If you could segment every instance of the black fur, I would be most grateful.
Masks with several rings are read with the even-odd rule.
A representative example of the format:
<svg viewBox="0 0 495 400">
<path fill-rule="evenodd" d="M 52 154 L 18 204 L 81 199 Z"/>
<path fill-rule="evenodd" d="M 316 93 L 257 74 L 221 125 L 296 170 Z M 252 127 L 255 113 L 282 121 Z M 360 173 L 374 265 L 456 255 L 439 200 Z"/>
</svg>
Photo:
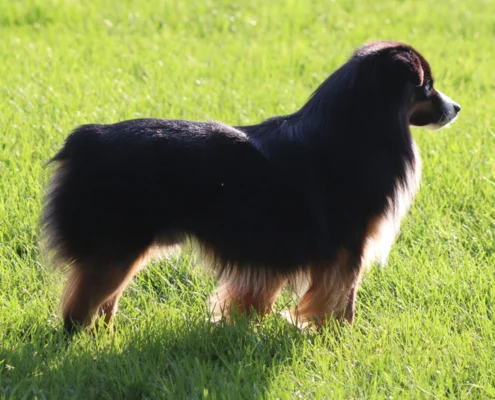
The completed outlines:
<svg viewBox="0 0 495 400">
<path fill-rule="evenodd" d="M 44 219 L 50 247 L 55 250 L 60 263 L 80 262 L 94 265 L 103 270 L 122 260 L 135 258 L 152 245 L 173 245 L 193 237 L 214 256 L 214 266 L 221 272 L 233 269 L 262 269 L 286 276 L 315 264 L 329 269 L 343 248 L 355 258 L 351 268 L 360 269 L 370 220 L 384 215 L 396 206 L 397 190 L 408 186 L 407 173 L 417 162 L 409 126 L 412 111 L 419 98 L 420 87 L 397 68 L 391 50 L 416 56 L 425 76 L 430 77 L 431 73 L 425 60 L 408 46 L 394 43 L 377 50 L 362 48 L 344 65 L 323 82 L 304 106 L 295 113 L 270 119 L 257 125 L 232 127 L 214 122 L 193 122 L 177 120 L 139 119 L 108 125 L 85 125 L 78 128 L 69 136 L 63 148 L 52 160 L 61 163 L 46 202 Z"/>
</svg>

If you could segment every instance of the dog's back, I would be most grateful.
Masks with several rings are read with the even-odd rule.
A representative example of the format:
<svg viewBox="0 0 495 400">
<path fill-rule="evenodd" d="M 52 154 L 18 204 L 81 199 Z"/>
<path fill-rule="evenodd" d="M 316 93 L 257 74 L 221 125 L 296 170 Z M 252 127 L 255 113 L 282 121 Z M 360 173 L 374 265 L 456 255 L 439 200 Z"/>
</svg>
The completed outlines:
<svg viewBox="0 0 495 400">
<path fill-rule="evenodd" d="M 194 123 L 183 121 L 151 120 L 134 120 L 111 125 L 85 125 L 74 131 L 68 138 L 64 147 L 52 160 L 60 163 L 47 202 L 45 222 L 59 240 L 52 247 L 70 253 L 73 259 L 81 259 L 90 253 L 106 253 L 121 252 L 123 248 L 136 251 L 150 244 L 158 237 L 167 244 L 173 244 L 187 235 L 192 235 L 217 248 L 218 255 L 224 262 L 238 265 L 242 263 L 296 265 L 300 261 L 294 258 L 295 250 L 285 249 L 288 245 L 302 244 L 297 238 L 315 227 L 305 226 L 308 215 L 298 218 L 308 201 L 300 187 L 274 166 L 251 144 L 245 134 L 238 130 L 218 123 Z M 281 248 L 280 254 L 273 246 L 278 242 Z M 283 255 L 291 252 L 291 261 Z"/>
</svg>

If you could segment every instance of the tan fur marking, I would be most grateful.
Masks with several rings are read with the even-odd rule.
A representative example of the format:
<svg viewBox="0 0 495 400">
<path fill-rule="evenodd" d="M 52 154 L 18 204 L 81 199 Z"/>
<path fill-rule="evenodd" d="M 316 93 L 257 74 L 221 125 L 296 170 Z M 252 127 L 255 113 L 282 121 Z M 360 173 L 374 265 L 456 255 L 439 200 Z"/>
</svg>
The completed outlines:
<svg viewBox="0 0 495 400">
<path fill-rule="evenodd" d="M 218 320 L 225 316 L 229 320 L 231 312 L 245 312 L 249 315 L 253 308 L 259 315 L 269 314 L 272 310 L 273 305 L 286 281 L 286 278 L 265 270 L 246 269 L 241 271 L 234 271 L 221 278 L 216 290 L 210 299 L 210 309 L 213 315 L 213 320 Z"/>
<path fill-rule="evenodd" d="M 389 209 L 382 215 L 374 217 L 369 221 L 363 258 L 363 266 L 368 267 L 375 261 L 385 266 L 392 246 L 399 233 L 401 222 L 407 213 L 418 190 L 420 185 L 421 171 L 421 161 L 416 144 L 413 141 L 414 162 L 407 166 L 406 183 L 397 185 L 394 202 L 389 198 Z"/>
<path fill-rule="evenodd" d="M 324 268 L 310 267 L 311 285 L 296 308 L 290 314 L 293 322 L 302 327 L 311 326 L 321 327 L 325 322 L 328 317 L 332 316 L 339 320 L 346 320 L 351 324 L 353 323 L 355 303 L 355 295 L 358 287 L 361 274 L 360 266 L 352 265 L 351 258 L 348 252 L 341 251 L 334 265 Z"/>
<path fill-rule="evenodd" d="M 70 318 L 84 326 L 91 326 L 98 312 L 103 316 L 105 323 L 110 324 L 112 316 L 116 313 L 118 306 L 118 302 L 121 295 L 132 279 L 149 258 L 147 252 L 129 265 L 117 265 L 99 270 L 91 266 L 82 266 L 75 263 L 71 267 L 62 299 L 62 312 L 64 318 Z"/>
</svg>

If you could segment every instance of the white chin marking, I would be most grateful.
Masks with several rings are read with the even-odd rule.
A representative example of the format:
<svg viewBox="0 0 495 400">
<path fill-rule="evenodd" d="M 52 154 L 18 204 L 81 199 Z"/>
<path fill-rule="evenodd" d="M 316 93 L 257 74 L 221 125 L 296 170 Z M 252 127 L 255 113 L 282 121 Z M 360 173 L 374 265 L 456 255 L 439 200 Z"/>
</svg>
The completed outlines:
<svg viewBox="0 0 495 400">
<path fill-rule="evenodd" d="M 457 116 L 451 120 L 447 122 L 443 123 L 434 123 L 422 126 L 418 126 L 410 124 L 411 127 L 416 128 L 421 128 L 431 130 L 438 130 L 444 128 L 446 128 L 452 124 L 457 118 Z"/>
<path fill-rule="evenodd" d="M 431 130 L 437 130 L 442 128 L 443 126 L 439 124 L 427 124 L 429 125 L 419 126 L 411 125 L 411 127 L 415 128 L 419 128 Z"/>
</svg>

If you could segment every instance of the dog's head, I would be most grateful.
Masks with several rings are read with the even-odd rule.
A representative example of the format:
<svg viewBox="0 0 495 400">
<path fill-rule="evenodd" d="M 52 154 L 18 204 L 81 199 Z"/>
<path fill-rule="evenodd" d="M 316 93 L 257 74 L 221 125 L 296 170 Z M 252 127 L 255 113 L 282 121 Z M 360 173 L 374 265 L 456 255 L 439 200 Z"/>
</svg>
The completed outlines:
<svg viewBox="0 0 495 400">
<path fill-rule="evenodd" d="M 434 88 L 434 79 L 428 62 L 415 50 L 409 46 L 399 42 L 382 41 L 369 43 L 359 48 L 354 54 L 354 58 L 364 63 L 371 62 L 380 64 L 380 68 L 374 68 L 381 76 L 389 88 L 405 93 L 408 99 L 408 107 L 409 125 L 417 127 L 422 127 L 435 130 L 447 126 L 455 120 L 461 108 L 456 102 Z"/>
</svg>

